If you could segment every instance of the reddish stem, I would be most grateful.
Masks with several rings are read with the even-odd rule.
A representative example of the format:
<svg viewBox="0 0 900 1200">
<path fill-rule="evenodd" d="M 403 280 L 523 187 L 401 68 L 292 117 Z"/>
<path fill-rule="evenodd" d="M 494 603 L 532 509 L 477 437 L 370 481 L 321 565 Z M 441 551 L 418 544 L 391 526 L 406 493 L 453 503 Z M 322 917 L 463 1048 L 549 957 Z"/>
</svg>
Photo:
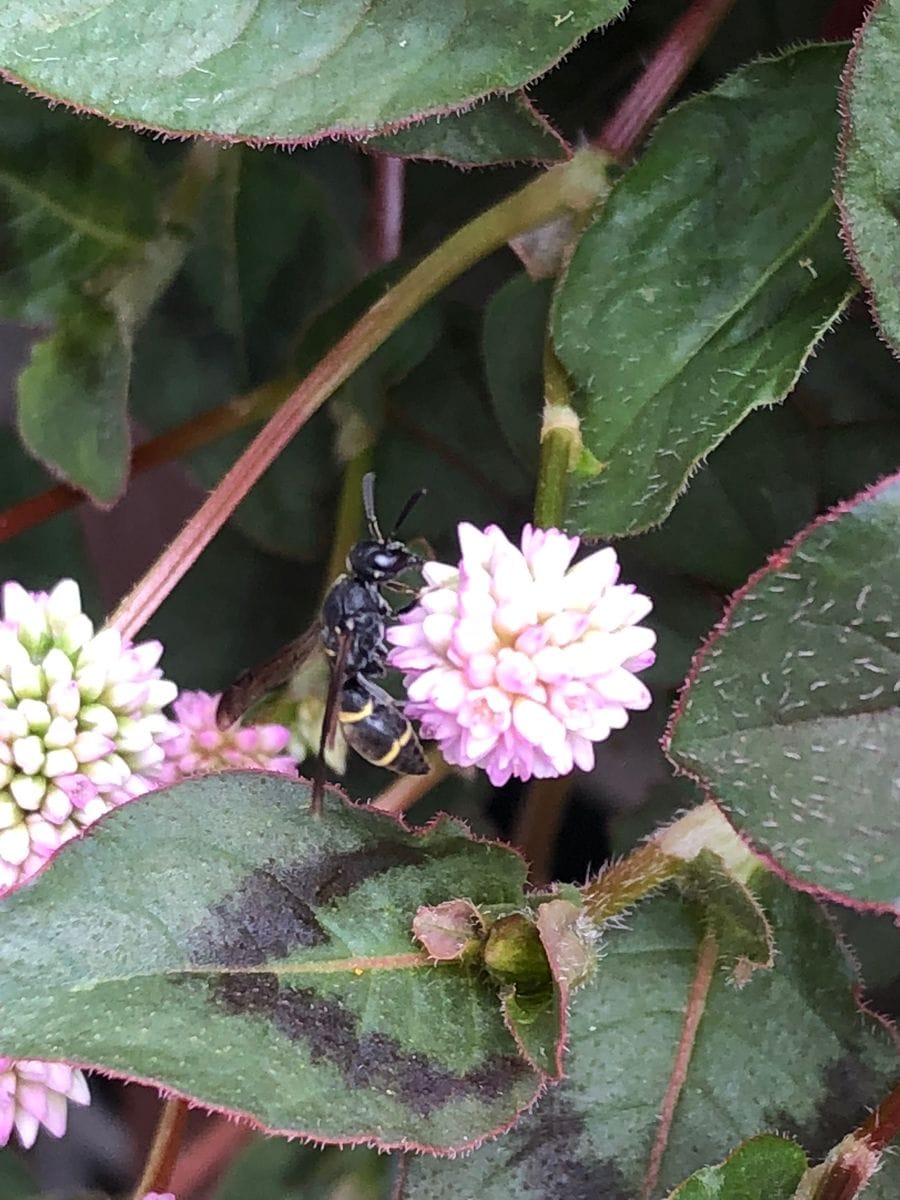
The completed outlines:
<svg viewBox="0 0 900 1200">
<path fill-rule="evenodd" d="M 208 1128 L 201 1133 L 185 1148 L 176 1165 L 171 1178 L 171 1187 L 175 1196 L 189 1200 L 210 1184 L 220 1178 L 230 1164 L 253 1136 L 253 1132 L 245 1126 L 238 1125 L 222 1117 L 211 1117 Z"/>
<path fill-rule="evenodd" d="M 371 255 L 374 265 L 382 265 L 390 262 L 399 256 L 402 246 L 404 215 L 405 160 L 392 156 L 380 155 L 374 159 L 374 187 L 371 236 Z"/>
<path fill-rule="evenodd" d="M 709 990 L 712 981 L 718 950 L 716 939 L 710 934 L 706 934 L 701 942 L 694 979 L 690 990 L 683 1028 L 662 1106 L 657 1133 L 651 1153 L 640 1200 L 649 1200 L 655 1191 L 663 1156 L 666 1149 L 677 1104 L 687 1076 L 699 1027 L 705 1008 Z"/>
<path fill-rule="evenodd" d="M 131 458 L 131 474 L 137 474 L 159 465 L 179 458 L 229 433 L 262 419 L 272 411 L 291 390 L 294 381 L 277 381 L 266 385 L 249 394 L 227 402 L 149 440 L 134 449 Z M 87 497 L 82 491 L 65 484 L 60 484 L 16 504 L 0 514 L 0 543 L 10 540 L 23 532 L 81 504 Z"/>
<path fill-rule="evenodd" d="M 895 1138 L 900 1136 L 900 1083 L 879 1105 L 863 1124 L 858 1131 L 860 1137 L 864 1138 L 873 1149 L 882 1150 Z"/>
<path fill-rule="evenodd" d="M 146 1193 L 153 1191 L 164 1192 L 168 1189 L 169 1183 L 179 1151 L 188 1113 L 188 1101 L 174 1096 L 164 1102 L 159 1121 L 141 1176 L 134 1193 L 134 1200 L 142 1200 Z"/>
<path fill-rule="evenodd" d="M 627 158 L 639 144 L 708 43 L 719 24 L 731 8 L 734 0 L 693 0 L 651 58 L 638 80 L 593 141 L 596 147 L 619 159 Z"/>
</svg>

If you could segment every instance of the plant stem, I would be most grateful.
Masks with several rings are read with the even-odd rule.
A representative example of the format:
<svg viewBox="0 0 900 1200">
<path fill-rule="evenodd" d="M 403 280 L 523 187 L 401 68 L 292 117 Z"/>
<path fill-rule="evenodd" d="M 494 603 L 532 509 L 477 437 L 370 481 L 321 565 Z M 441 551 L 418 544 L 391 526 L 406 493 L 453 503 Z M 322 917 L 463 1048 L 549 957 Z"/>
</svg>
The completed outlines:
<svg viewBox="0 0 900 1200">
<path fill-rule="evenodd" d="M 398 815 L 406 812 L 430 791 L 451 774 L 451 767 L 434 751 L 427 756 L 431 770 L 427 775 L 401 776 L 378 795 L 371 803 L 372 808 Z"/>
<path fill-rule="evenodd" d="M 462 272 L 518 234 L 543 223 L 561 211 L 590 209 L 605 187 L 605 158 L 594 151 L 583 151 L 568 162 L 551 169 L 458 230 L 378 300 L 318 363 L 269 421 L 182 530 L 112 615 L 109 622 L 128 638 L 135 636 L 230 516 L 238 504 L 314 412 L 407 319 Z"/>
<path fill-rule="evenodd" d="M 571 775 L 559 778 L 535 779 L 529 784 L 524 800 L 517 817 L 512 839 L 513 843 L 520 848 L 529 864 L 529 881 L 532 886 L 541 886 L 551 881 L 554 851 L 557 838 L 562 822 L 572 781 Z"/>
<path fill-rule="evenodd" d="M 735 0 L 693 0 L 650 59 L 636 83 L 613 115 L 601 129 L 591 144 L 618 159 L 628 158 L 640 143 L 676 89 L 703 51 L 720 23 L 732 6 Z"/>
<path fill-rule="evenodd" d="M 762 864 L 748 849 L 717 807 L 710 800 L 691 809 L 676 821 L 655 833 L 650 840 L 639 846 L 623 859 L 612 863 L 582 889 L 585 913 L 598 925 L 629 908 L 643 897 L 680 873 L 684 863 L 692 860 L 703 850 L 711 850 L 721 858 L 724 868 L 740 882 L 747 884 L 754 873 L 763 869 Z"/>
<path fill-rule="evenodd" d="M 373 266 L 380 266 L 392 261 L 399 255 L 402 246 L 405 193 L 405 160 L 394 156 L 378 155 L 373 159 L 374 189 L 374 201 L 372 215 L 371 252 L 370 256 Z"/>
<path fill-rule="evenodd" d="M 188 1112 L 188 1102 L 179 1098 L 169 1098 L 164 1103 L 155 1134 L 141 1175 L 134 1193 L 134 1200 L 141 1200 L 150 1191 L 163 1192 L 167 1189 L 179 1150 Z"/>
<path fill-rule="evenodd" d="M 186 422 L 144 442 L 133 450 L 131 458 L 131 476 L 179 458 L 227 434 L 270 416 L 290 393 L 297 381 L 284 379 L 270 382 L 244 395 L 197 415 Z M 60 484 L 16 504 L 0 514 L 0 543 L 79 505 L 87 498 L 84 492 L 68 485 Z"/>
<path fill-rule="evenodd" d="M 581 448 L 580 424 L 578 416 L 570 404 L 571 396 L 568 378 L 548 338 L 544 353 L 544 395 L 545 403 L 534 513 L 535 523 L 542 528 L 562 527 L 565 519 L 568 477 Z"/>
<path fill-rule="evenodd" d="M 655 1192 L 663 1157 L 667 1146 L 676 1108 L 687 1077 L 699 1027 L 705 1008 L 718 954 L 718 947 L 714 935 L 707 933 L 701 940 L 697 963 L 684 1016 L 684 1023 L 660 1114 L 658 1130 L 653 1144 L 641 1194 L 641 1200 L 650 1200 Z"/>
<path fill-rule="evenodd" d="M 661 850 L 651 841 L 638 847 L 622 860 L 612 863 L 582 889 L 586 915 L 599 925 L 633 906 L 640 899 L 677 875 L 683 867 L 682 860 Z"/>
</svg>

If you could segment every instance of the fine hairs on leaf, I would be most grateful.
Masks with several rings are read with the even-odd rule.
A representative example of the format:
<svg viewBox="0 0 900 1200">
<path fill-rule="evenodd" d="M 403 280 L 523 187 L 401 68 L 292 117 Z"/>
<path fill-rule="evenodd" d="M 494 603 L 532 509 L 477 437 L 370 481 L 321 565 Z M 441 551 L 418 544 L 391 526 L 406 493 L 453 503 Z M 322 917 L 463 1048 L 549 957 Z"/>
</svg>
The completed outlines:
<svg viewBox="0 0 900 1200">
<path fill-rule="evenodd" d="M 0 24 L 0 362 L 9 402 L 0 457 L 0 1200 L 55 1196 L 161 1200 L 896 1200 L 900 1192 L 900 554 L 900 323 L 897 306 L 900 0 L 684 0 L 683 4 L 315 0 L 166 0 L 165 4 L 8 0 Z"/>
</svg>

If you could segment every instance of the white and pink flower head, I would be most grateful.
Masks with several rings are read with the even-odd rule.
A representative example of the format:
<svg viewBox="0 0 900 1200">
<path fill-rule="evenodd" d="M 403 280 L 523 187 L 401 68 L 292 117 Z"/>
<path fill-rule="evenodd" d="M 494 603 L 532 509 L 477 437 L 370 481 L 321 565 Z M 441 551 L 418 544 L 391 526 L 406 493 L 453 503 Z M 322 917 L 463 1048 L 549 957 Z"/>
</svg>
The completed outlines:
<svg viewBox="0 0 900 1200">
<path fill-rule="evenodd" d="M 653 606 L 633 585 L 619 583 L 619 564 L 613 548 L 602 549 L 571 565 L 581 541 L 554 529 L 524 528 L 519 549 L 494 525 L 482 531 L 465 522 L 457 529 L 462 554 L 459 568 L 432 562 L 422 568 L 427 585 L 414 608 L 400 617 L 400 624 L 388 629 L 391 665 L 403 671 L 407 695 L 406 714 L 420 722 L 423 737 L 435 740 L 449 764 L 483 767 L 495 787 L 516 779 L 553 777 L 594 766 L 594 745 L 627 724 L 629 710 L 647 709 L 652 695 L 635 674 L 654 663 L 655 632 L 639 624 Z"/>
<path fill-rule="evenodd" d="M 48 593 L 31 593 L 13 581 L 2 587 L 3 610 L 0 622 L 0 891 L 17 886 L 36 873 L 60 845 L 113 807 L 152 789 L 158 768 L 165 755 L 157 742 L 170 732 L 170 723 L 162 710 L 178 694 L 176 685 L 164 679 L 158 663 L 163 647 L 156 640 L 134 645 L 112 628 L 96 629 L 82 609 L 78 584 L 64 579 Z"/>
<path fill-rule="evenodd" d="M 69 1101 L 82 1105 L 88 1104 L 90 1099 L 87 1084 L 81 1071 L 65 1064 L 30 1060 L 18 1060 L 0 1057 L 0 1147 L 8 1143 L 14 1129 L 21 1145 L 26 1149 L 32 1146 L 42 1125 L 54 1136 L 59 1137 L 65 1133 L 67 1121 L 67 1105 Z"/>
</svg>

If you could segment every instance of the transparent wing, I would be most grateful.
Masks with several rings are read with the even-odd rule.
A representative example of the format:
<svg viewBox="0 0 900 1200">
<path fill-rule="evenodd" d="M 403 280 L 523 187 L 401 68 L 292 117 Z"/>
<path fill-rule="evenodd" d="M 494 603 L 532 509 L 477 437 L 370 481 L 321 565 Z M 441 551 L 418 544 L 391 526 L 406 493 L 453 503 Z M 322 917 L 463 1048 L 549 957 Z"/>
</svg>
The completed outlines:
<svg viewBox="0 0 900 1200">
<path fill-rule="evenodd" d="M 283 647 L 268 660 L 256 667 L 245 671 L 224 691 L 218 704 L 216 718 L 219 728 L 224 729 L 230 726 L 267 694 L 283 684 L 295 673 L 321 644 L 321 622 L 317 621 L 301 635 Z"/>
</svg>

